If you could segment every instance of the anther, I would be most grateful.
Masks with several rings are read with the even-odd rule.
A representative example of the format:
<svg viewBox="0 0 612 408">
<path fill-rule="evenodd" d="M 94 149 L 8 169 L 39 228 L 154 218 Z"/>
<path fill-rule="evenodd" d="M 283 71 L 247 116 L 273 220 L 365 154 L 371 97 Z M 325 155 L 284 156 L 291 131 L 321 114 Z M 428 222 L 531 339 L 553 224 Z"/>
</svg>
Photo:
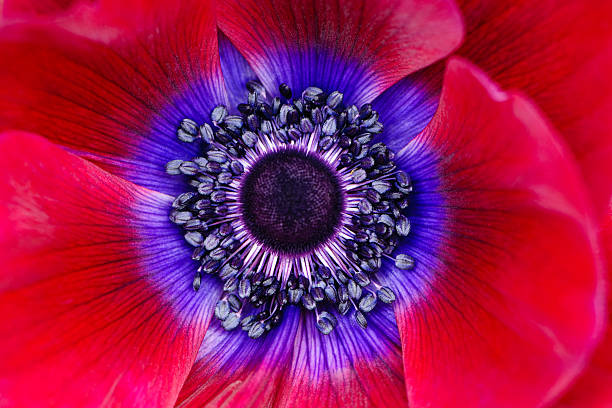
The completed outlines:
<svg viewBox="0 0 612 408">
<path fill-rule="evenodd" d="M 414 259 L 408 255 L 404 254 L 400 254 L 396 256 L 395 261 L 395 266 L 400 269 L 407 270 L 412 269 L 414 266 Z"/>
</svg>

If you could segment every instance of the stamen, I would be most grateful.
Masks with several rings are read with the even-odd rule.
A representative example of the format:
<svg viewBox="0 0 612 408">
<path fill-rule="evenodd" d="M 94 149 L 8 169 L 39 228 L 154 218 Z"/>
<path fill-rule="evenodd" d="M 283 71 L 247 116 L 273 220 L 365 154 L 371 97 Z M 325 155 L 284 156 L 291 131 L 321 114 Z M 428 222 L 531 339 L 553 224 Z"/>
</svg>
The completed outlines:
<svg viewBox="0 0 612 408">
<path fill-rule="evenodd" d="M 214 313 L 227 331 L 240 327 L 252 338 L 258 338 L 280 323 L 285 306 L 296 305 L 316 315 L 316 326 L 324 334 L 330 333 L 337 324 L 337 317 L 352 313 L 355 322 L 363 328 L 367 327 L 367 315 L 380 302 L 388 304 L 396 300 L 393 289 L 379 284 L 376 276 L 384 257 L 391 258 L 398 269 L 408 270 L 414 267 L 414 258 L 404 254 L 390 257 L 400 240 L 410 233 L 410 223 L 405 213 L 412 188 L 409 176 L 393 163 L 394 153 L 382 143 L 372 143 L 374 136 L 382 132 L 383 127 L 370 104 L 344 106 L 342 93 L 335 91 L 328 94 L 316 87 L 309 87 L 297 99 L 285 83 L 279 87 L 279 97 L 268 99 L 263 86 L 256 82 L 248 82 L 248 101 L 237 106 L 238 115 L 232 115 L 226 106 L 219 105 L 210 113 L 213 126 L 183 119 L 176 136 L 185 143 L 201 143 L 201 155 L 189 161 L 173 160 L 166 164 L 167 174 L 187 176 L 191 190 L 178 196 L 172 204 L 170 220 L 182 228 L 186 241 L 195 248 L 191 257 L 200 264 L 193 277 L 194 291 L 200 290 L 203 273 L 218 276 L 223 283 L 223 295 L 216 305 Z"/>
</svg>

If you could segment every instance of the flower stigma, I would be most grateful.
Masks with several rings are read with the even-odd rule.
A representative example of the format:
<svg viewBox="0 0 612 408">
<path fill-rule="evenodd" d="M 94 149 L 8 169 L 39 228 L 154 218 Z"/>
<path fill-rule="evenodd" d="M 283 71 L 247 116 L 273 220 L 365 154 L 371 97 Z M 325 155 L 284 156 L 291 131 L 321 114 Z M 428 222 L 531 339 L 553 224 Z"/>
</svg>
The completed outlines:
<svg viewBox="0 0 612 408">
<path fill-rule="evenodd" d="M 176 135 L 182 142 L 200 144 L 200 156 L 189 160 L 172 160 L 166 164 L 166 173 L 186 176 L 191 189 L 177 197 L 172 204 L 170 220 L 182 229 L 185 240 L 194 247 L 192 258 L 200 265 L 194 270 L 193 289 L 199 291 L 204 274 L 216 275 L 223 282 L 223 293 L 215 308 L 215 315 L 227 331 L 240 327 L 252 338 L 260 337 L 280 323 L 286 306 L 294 305 L 315 316 L 317 329 L 328 335 L 338 323 L 338 318 L 350 315 L 363 329 L 367 327 L 367 315 L 379 302 L 392 303 L 396 298 L 394 291 L 376 278 L 384 258 L 392 259 L 397 268 L 407 270 L 414 268 L 414 259 L 407 254 L 392 255 L 400 240 L 410 233 L 410 222 L 405 214 L 412 189 L 410 177 L 393 163 L 394 154 L 385 144 L 372 140 L 384 130 L 377 113 L 370 104 L 344 106 L 342 93 L 335 91 L 328 94 L 316 87 L 306 88 L 300 97 L 293 97 L 291 89 L 284 83 L 279 88 L 279 96 L 268 98 L 265 88 L 258 82 L 248 82 L 248 101 L 237 105 L 236 114 L 230 114 L 226 106 L 218 105 L 211 113 L 212 126 L 207 123 L 201 125 L 188 118 L 181 122 Z"/>
</svg>

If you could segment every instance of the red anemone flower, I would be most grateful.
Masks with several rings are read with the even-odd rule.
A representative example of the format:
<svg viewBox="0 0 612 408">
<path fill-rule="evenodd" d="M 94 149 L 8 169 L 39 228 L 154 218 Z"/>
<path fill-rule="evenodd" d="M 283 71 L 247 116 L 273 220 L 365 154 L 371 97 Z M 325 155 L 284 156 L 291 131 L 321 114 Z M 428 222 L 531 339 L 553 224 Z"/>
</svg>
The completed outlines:
<svg viewBox="0 0 612 408">
<path fill-rule="evenodd" d="M 160 0 L 5 1 L 0 31 L 0 316 L 0 406 L 253 407 L 476 407 L 603 406 L 611 401 L 609 349 L 596 350 L 594 364 L 579 378 L 602 335 L 605 322 L 605 254 L 610 251 L 611 115 L 612 28 L 608 21 L 612 8 L 606 1 L 375 0 L 186 0 L 173 4 Z"/>
</svg>

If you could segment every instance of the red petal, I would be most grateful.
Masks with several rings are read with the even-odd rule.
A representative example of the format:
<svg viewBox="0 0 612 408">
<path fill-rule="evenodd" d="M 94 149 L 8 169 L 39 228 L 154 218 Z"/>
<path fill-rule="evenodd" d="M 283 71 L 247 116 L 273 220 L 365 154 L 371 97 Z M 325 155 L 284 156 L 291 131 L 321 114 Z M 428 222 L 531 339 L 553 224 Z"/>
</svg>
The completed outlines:
<svg viewBox="0 0 612 408">
<path fill-rule="evenodd" d="M 338 318 L 338 325 L 329 335 L 323 335 L 316 329 L 314 319 L 305 319 L 299 329 L 294 348 L 294 353 L 278 401 L 279 406 L 290 408 L 311 407 L 352 407 L 357 408 L 382 407 L 403 407 L 408 406 L 401 360 L 401 352 L 396 323 L 391 309 L 380 305 L 377 310 L 368 314 L 368 327 L 365 331 L 350 319 L 343 317 Z"/>
<path fill-rule="evenodd" d="M 125 2 L 123 13 L 132 19 L 130 29 L 118 28 L 114 21 L 118 18 L 112 3 L 86 15 L 92 22 L 87 30 L 79 28 L 77 19 L 65 24 L 74 31 L 85 32 L 94 40 L 70 33 L 57 27 L 12 26 L 0 30 L 0 60 L 12 62 L 0 65 L 0 129 L 22 129 L 38 133 L 94 161 L 113 173 L 141 185 L 167 193 L 177 194 L 175 180 L 164 172 L 164 163 L 177 158 L 189 159 L 196 154 L 197 148 L 177 140 L 176 131 L 182 119 L 190 118 L 202 123 L 207 120 L 213 107 L 226 99 L 219 63 L 215 20 L 208 2 L 189 3 L 178 7 L 138 7 L 131 2 Z"/>
<path fill-rule="evenodd" d="M 293 350 L 294 341 L 299 320 L 299 310 L 291 310 L 284 314 L 281 325 L 262 338 L 254 340 L 248 337 L 247 333 L 238 328 L 231 332 L 224 330 L 217 322 L 213 323 L 207 333 L 195 363 L 177 401 L 177 407 L 232 406 L 244 408 L 274 405 L 272 401 L 286 391 L 282 385 Z"/>
<path fill-rule="evenodd" d="M 612 329 L 610 326 L 611 317 L 609 320 L 609 326 L 603 340 L 599 345 L 588 366 L 576 382 L 572 385 L 570 389 L 556 404 L 552 405 L 555 408 L 607 408 L 612 406 Z"/>
<path fill-rule="evenodd" d="M 608 24 L 612 16 L 612 2 L 604 0 L 539 1 L 536 6 L 531 0 L 459 0 L 466 17 L 467 30 L 466 41 L 459 52 L 476 63 L 505 88 L 518 88 L 528 93 L 546 113 L 561 132 L 577 157 L 593 197 L 599 216 L 604 216 L 612 191 L 612 137 L 612 82 L 609 77 L 612 70 L 612 25 Z"/>
<path fill-rule="evenodd" d="M 445 56 L 460 44 L 462 33 L 462 23 L 454 3 L 447 0 L 385 0 L 373 2 L 362 0 L 341 0 L 336 2 L 303 0 L 292 1 L 274 0 L 259 1 L 251 0 L 242 1 L 233 0 L 220 3 L 218 14 L 220 27 L 246 58 L 266 87 L 275 91 L 280 83 L 287 82 L 296 94 L 308 86 L 318 86 L 329 91 L 337 89 L 346 94 L 346 100 L 358 104 L 371 100 L 399 79 Z"/>
<path fill-rule="evenodd" d="M 86 161 L 69 154 L 40 137 L 18 132 L 0 134 L 0 149 L 3 153 L 0 169 L 0 273 L 0 393 L 3 405 L 22 407 L 60 406 L 65 407 L 124 406 L 136 407 L 169 406 L 173 404 L 194 360 L 214 307 L 215 293 L 208 283 L 196 296 L 191 288 L 193 266 L 183 241 L 166 218 L 171 198 L 136 186 L 108 174 Z"/>
<path fill-rule="evenodd" d="M 395 273 L 411 283 L 402 289 L 397 315 L 402 341 L 407 388 L 411 406 L 455 407 L 460 400 L 462 406 L 526 407 L 539 406 L 557 396 L 580 370 L 595 345 L 603 317 L 603 292 L 600 260 L 596 257 L 596 231 L 585 194 L 573 162 L 539 112 L 523 97 L 502 92 L 482 73 L 464 61 L 455 59 L 449 62 L 439 109 L 429 126 L 398 155 L 398 162 L 407 166 L 414 179 L 416 196 L 440 197 L 439 205 L 429 208 L 418 208 L 413 233 L 425 249 L 414 253 L 417 267 L 408 276 Z M 423 173 L 431 179 L 423 181 Z"/>
<path fill-rule="evenodd" d="M 179 397 L 177 407 L 234 406 L 243 408 L 268 406 L 293 407 L 350 407 L 361 408 L 398 406 L 407 406 L 403 377 L 399 337 L 391 309 L 384 308 L 368 315 L 369 326 L 366 331 L 350 323 L 348 319 L 340 318 L 337 326 L 327 337 L 319 332 L 311 316 L 306 316 L 298 309 L 290 309 L 285 313 L 282 325 L 274 329 L 262 339 L 253 340 L 240 330 L 228 333 L 214 324 L 208 331 L 194 367 Z"/>
<path fill-rule="evenodd" d="M 590 361 L 588 366 L 568 392 L 564 395 L 557 404 L 553 405 L 554 408 L 606 408 L 612 406 L 612 311 L 610 297 L 608 297 L 608 326 L 602 342 L 598 346 Z M 604 251 L 608 262 L 608 283 L 612 277 L 612 207 L 603 229 L 602 239 Z"/>
</svg>

